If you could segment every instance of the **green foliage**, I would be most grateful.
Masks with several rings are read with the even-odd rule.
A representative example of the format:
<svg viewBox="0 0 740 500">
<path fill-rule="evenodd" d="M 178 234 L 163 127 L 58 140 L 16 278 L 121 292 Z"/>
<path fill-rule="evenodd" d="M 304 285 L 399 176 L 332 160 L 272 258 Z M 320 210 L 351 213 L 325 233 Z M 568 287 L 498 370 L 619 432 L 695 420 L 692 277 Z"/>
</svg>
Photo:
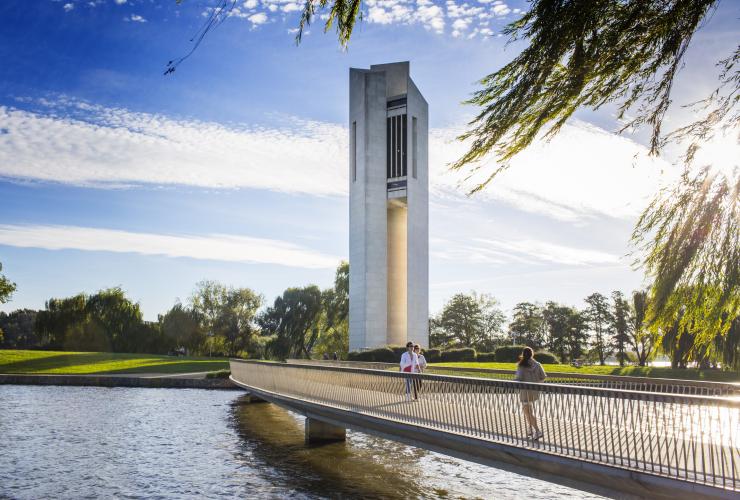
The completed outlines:
<svg viewBox="0 0 740 500">
<path fill-rule="evenodd" d="M 348 360 L 353 361 L 396 363 L 400 362 L 400 354 L 398 357 L 389 347 L 382 347 L 380 348 L 372 349 L 358 352 L 354 351 L 348 353 Z"/>
<path fill-rule="evenodd" d="M 681 182 L 669 190 L 662 191 L 641 216 L 633 234 L 633 241 L 644 253 L 643 265 L 647 276 L 652 280 L 647 321 L 669 327 L 675 317 L 680 317 L 681 328 L 695 328 L 699 334 L 698 342 L 707 346 L 716 337 L 726 333 L 731 323 L 728 319 L 740 316 L 740 175 L 733 180 L 708 168 L 704 168 L 692 177 L 685 173 Z"/>
<path fill-rule="evenodd" d="M 83 294 L 61 299 L 49 299 L 44 310 L 38 312 L 35 317 L 34 332 L 40 344 L 53 349 L 97 351 L 166 353 L 172 348 L 172 343 L 163 335 L 158 323 L 148 323 L 143 321 L 139 305 L 130 301 L 121 289 L 116 287 L 100 291 L 90 296 Z"/>
<path fill-rule="evenodd" d="M 621 367 L 628 359 L 627 350 L 630 340 L 631 327 L 632 325 L 630 304 L 618 290 L 612 293 L 613 306 L 612 315 L 612 346 L 615 352 Z"/>
<path fill-rule="evenodd" d="M 476 353 L 475 349 L 471 348 L 461 348 L 457 349 L 452 349 L 441 352 L 440 357 L 440 362 L 447 362 L 470 361 L 475 361 L 476 357 Z"/>
<path fill-rule="evenodd" d="M 512 342 L 520 344 L 524 344 L 536 349 L 543 348 L 546 325 L 544 320 L 542 307 L 536 304 L 525 302 L 515 304 L 513 311 L 512 320 L 509 326 L 509 335 Z"/>
<path fill-rule="evenodd" d="M 209 379 L 227 379 L 229 378 L 231 374 L 230 370 L 226 369 L 222 370 L 219 370 L 214 372 L 210 372 L 206 374 L 206 378 Z"/>
<path fill-rule="evenodd" d="M 344 260 L 338 267 L 335 275 L 334 288 L 322 291 L 322 311 L 319 322 L 320 335 L 315 347 L 314 352 L 319 355 L 326 354 L 331 357 L 335 353 L 342 358 L 349 349 L 349 264 Z"/>
<path fill-rule="evenodd" d="M 505 320 L 505 316 L 494 298 L 484 294 L 479 295 L 474 292 L 470 294 L 457 293 L 447 302 L 438 316 L 430 320 L 430 344 L 436 347 L 447 348 L 456 346 L 473 347 L 481 349 L 491 349 L 498 343 L 502 342 L 503 331 L 502 327 Z"/>
<path fill-rule="evenodd" d="M 38 312 L 30 309 L 19 309 L 9 313 L 0 312 L 0 330 L 3 334 L 3 338 L 0 338 L 0 347 L 6 348 L 19 349 L 38 347 L 40 342 L 34 330 L 34 325 L 37 313 Z"/>
<path fill-rule="evenodd" d="M 262 296 L 248 288 L 239 288 L 229 287 L 214 281 L 201 281 L 196 285 L 196 289 L 190 299 L 192 310 L 199 320 L 202 330 L 211 335 L 211 339 L 207 341 L 209 351 L 233 357 L 243 350 L 248 350 L 258 332 L 257 328 L 256 313 L 262 303 Z"/>
<path fill-rule="evenodd" d="M 554 354 L 547 351 L 539 351 L 534 354 L 534 359 L 542 364 L 559 364 L 558 358 Z"/>
<path fill-rule="evenodd" d="M 713 370 L 677 370 L 661 367 L 644 367 L 630 366 L 622 367 L 610 365 L 604 366 L 596 365 L 577 368 L 567 364 L 546 365 L 545 369 L 548 374 L 567 373 L 573 373 L 603 375 L 616 375 L 661 378 L 711 381 L 724 382 L 740 382 L 740 372 Z M 431 365 L 432 369 L 444 367 L 500 369 L 513 371 L 516 367 L 514 362 L 501 363 L 497 362 L 492 363 L 472 362 L 461 362 L 459 363 L 448 363 Z M 459 376 L 473 376 L 478 377 L 487 376 L 481 373 L 458 372 Z M 501 375 L 491 374 L 492 378 L 497 378 Z"/>
<path fill-rule="evenodd" d="M 102 335 L 106 337 L 109 344 L 108 349 L 97 349 L 98 345 L 96 340 L 92 350 L 111 350 L 115 352 L 135 352 L 141 345 L 131 338 L 131 333 L 137 332 L 136 327 L 142 324 L 142 315 L 139 305 L 130 301 L 119 287 L 102 290 L 95 294 L 88 297 L 85 305 L 86 319 L 93 323 L 89 329 L 97 331 L 95 337 Z"/>
<path fill-rule="evenodd" d="M 646 366 L 647 362 L 654 356 L 657 347 L 660 334 L 657 327 L 648 325 L 646 320 L 649 303 L 648 292 L 644 291 L 635 291 L 632 295 L 632 324 L 630 329 L 631 333 L 631 342 L 637 359 L 636 360 L 639 366 Z"/>
<path fill-rule="evenodd" d="M 178 302 L 168 311 L 164 315 L 160 315 L 159 320 L 162 332 L 177 347 L 185 347 L 189 353 L 203 353 L 206 341 L 206 335 L 202 323 L 202 316 L 196 311 L 190 308 L 184 306 Z"/>
<path fill-rule="evenodd" d="M 740 317 L 736 317 L 732 322 L 726 334 L 715 338 L 716 352 L 720 353 L 720 359 L 724 369 L 733 370 L 740 373 Z"/>
<path fill-rule="evenodd" d="M 575 313 L 572 308 L 548 301 L 542 313 L 547 332 L 547 344 L 549 348 L 559 356 L 559 358 L 565 360 L 570 353 L 571 337 L 572 332 L 571 315 Z"/>
<path fill-rule="evenodd" d="M 35 326 L 35 331 L 38 337 L 42 339 L 51 348 L 63 348 L 67 331 L 75 325 L 85 322 L 88 314 L 86 309 L 87 297 L 84 293 L 72 297 L 60 299 L 53 298 L 48 300 L 45 305 L 45 310 L 39 311 L 36 317 Z"/>
<path fill-rule="evenodd" d="M 607 298 L 603 295 L 597 292 L 588 296 L 585 300 L 588 305 L 584 313 L 592 333 L 592 346 L 594 352 L 598 358 L 600 364 L 604 366 L 606 358 L 611 352 L 607 339 L 610 335 L 613 319 Z"/>
<path fill-rule="evenodd" d="M 495 354 L 495 352 L 488 352 L 486 353 L 477 353 L 476 357 L 476 361 L 481 362 L 492 362 L 496 361 Z"/>
<path fill-rule="evenodd" d="M 519 357 L 522 353 L 523 349 L 528 346 L 522 345 L 509 345 L 507 346 L 502 346 L 496 349 L 494 353 L 495 361 L 500 362 L 514 362 L 518 361 Z"/>
<path fill-rule="evenodd" d="M 544 127 L 549 126 L 546 137 L 554 136 L 578 108 L 583 106 L 595 109 L 612 102 L 621 102 L 618 115 L 621 119 L 629 109 L 635 116 L 625 128 L 648 124 L 652 129 L 651 151 L 656 152 L 660 145 L 662 119 L 669 106 L 672 83 L 693 34 L 716 0 L 651 0 L 590 0 L 586 1 L 534 0 L 528 12 L 503 31 L 515 41 L 527 39 L 529 43 L 513 61 L 481 80 L 482 88 L 467 102 L 480 106 L 481 110 L 461 139 L 473 139 L 468 151 L 452 168 L 461 168 L 479 160 L 493 151 L 501 163 L 476 190 L 481 189 L 506 166 L 507 161 L 531 144 Z"/>
<path fill-rule="evenodd" d="M 322 293 L 314 284 L 303 288 L 290 288 L 285 291 L 282 296 L 275 299 L 274 305 L 270 307 L 260 316 L 259 321 L 263 334 L 274 335 L 274 339 L 268 347 L 271 355 L 279 359 L 285 359 L 291 357 L 301 357 L 310 358 L 312 349 L 318 338 L 319 332 L 317 321 L 321 312 L 322 300 Z"/>
<path fill-rule="evenodd" d="M 0 273 L 0 304 L 8 302 L 11 298 L 17 287 L 15 283 L 11 282 L 7 277 Z M 0 271 L 2 271 L 2 263 L 0 263 Z"/>
<path fill-rule="evenodd" d="M 403 354 L 403 353 L 407 352 L 407 348 L 404 346 L 393 345 L 389 345 L 385 347 L 389 348 L 392 351 L 396 361 L 400 361 L 400 359 Z"/>
<path fill-rule="evenodd" d="M 361 4 L 361 0 L 306 0 L 299 23 L 298 32 L 295 39 L 297 44 L 301 41 L 304 30 L 309 26 L 314 19 L 317 11 L 323 10 L 329 7 L 329 9 L 324 26 L 324 31 L 327 32 L 334 26 L 341 45 L 346 47 L 350 39 L 356 20 L 362 18 Z"/>
<path fill-rule="evenodd" d="M 440 360 L 441 354 L 441 350 L 439 349 L 428 349 L 423 351 L 425 358 L 428 363 L 438 362 Z"/>
</svg>

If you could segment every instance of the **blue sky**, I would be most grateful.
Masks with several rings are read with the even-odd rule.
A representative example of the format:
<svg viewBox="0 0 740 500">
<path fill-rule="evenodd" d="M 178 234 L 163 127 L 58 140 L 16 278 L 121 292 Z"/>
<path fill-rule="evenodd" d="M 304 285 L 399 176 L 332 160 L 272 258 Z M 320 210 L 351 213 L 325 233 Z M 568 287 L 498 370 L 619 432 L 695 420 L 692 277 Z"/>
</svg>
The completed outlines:
<svg viewBox="0 0 740 500">
<path fill-rule="evenodd" d="M 347 157 L 348 68 L 401 60 L 411 60 L 412 76 L 430 104 L 430 252 L 431 310 L 435 313 L 453 292 L 475 290 L 495 295 L 507 309 L 522 300 L 555 300 L 578 306 L 592 291 L 631 290 L 642 285 L 642 273 L 632 269 L 628 240 L 635 219 L 654 191 L 677 175 L 669 160 L 646 157 L 643 134 L 617 136 L 613 108 L 582 113 L 551 143 L 539 143 L 519 158 L 484 194 L 466 198 L 466 183 L 445 169 L 465 148 L 453 139 L 476 110 L 460 104 L 476 87 L 475 81 L 513 58 L 521 47 L 495 35 L 527 5 L 512 1 L 371 0 L 364 3 L 365 21 L 358 25 L 348 50 L 340 50 L 333 33 L 324 34 L 319 20 L 296 48 L 293 39 L 298 20 L 297 4 L 289 0 L 246 0 L 171 77 L 162 76 L 167 61 L 186 53 L 212 1 L 79 0 L 3 1 L 0 6 L 0 257 L 6 275 L 18 284 L 18 292 L 2 311 L 23 307 L 41 308 L 47 298 L 121 285 L 152 320 L 179 299 L 186 300 L 198 280 L 213 279 L 258 290 L 270 301 L 286 287 L 312 283 L 329 287 L 337 263 L 348 255 Z M 695 39 L 675 93 L 675 103 L 687 103 L 707 95 L 716 79 L 715 61 L 731 53 L 738 38 L 738 2 L 724 1 Z M 677 106 L 669 115 L 669 124 L 687 120 L 687 112 Z"/>
</svg>

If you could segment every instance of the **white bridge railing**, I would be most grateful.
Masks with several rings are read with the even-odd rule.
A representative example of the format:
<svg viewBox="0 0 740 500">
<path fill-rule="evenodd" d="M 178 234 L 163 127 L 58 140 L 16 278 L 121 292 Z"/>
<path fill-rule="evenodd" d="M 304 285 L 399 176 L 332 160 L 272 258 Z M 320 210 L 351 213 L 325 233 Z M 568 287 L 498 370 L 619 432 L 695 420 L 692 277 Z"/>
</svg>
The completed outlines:
<svg viewBox="0 0 740 500">
<path fill-rule="evenodd" d="M 493 379 L 400 373 L 386 370 L 232 360 L 232 378 L 244 385 L 262 391 L 360 414 L 542 452 L 734 491 L 740 491 L 740 398 L 703 396 L 614 389 L 549 383 L 535 384 Z M 545 436 L 536 442 L 528 438 L 520 400 L 523 391 L 538 395 L 534 411 Z M 418 391 L 419 401 L 407 401 L 407 386 Z"/>
</svg>

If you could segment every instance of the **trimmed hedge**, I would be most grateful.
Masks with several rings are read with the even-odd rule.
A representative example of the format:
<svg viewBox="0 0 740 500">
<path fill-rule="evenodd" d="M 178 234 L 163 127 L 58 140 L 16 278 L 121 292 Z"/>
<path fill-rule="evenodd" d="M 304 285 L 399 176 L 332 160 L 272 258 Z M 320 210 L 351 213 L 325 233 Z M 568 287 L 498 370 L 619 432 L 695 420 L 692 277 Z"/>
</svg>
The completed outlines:
<svg viewBox="0 0 740 500">
<path fill-rule="evenodd" d="M 534 354 L 534 359 L 542 364 L 559 364 L 558 358 L 554 354 L 547 351 L 539 351 Z"/>
<path fill-rule="evenodd" d="M 494 357 L 496 362 L 517 362 L 523 350 L 527 346 L 521 345 L 511 345 L 507 346 L 503 346 L 496 349 L 494 353 Z"/>
<path fill-rule="evenodd" d="M 453 349 L 441 352 L 440 359 L 441 362 L 474 361 L 476 360 L 476 353 L 475 349 L 471 348 L 462 348 L 458 349 Z"/>
<path fill-rule="evenodd" d="M 430 363 L 439 362 L 440 360 L 441 355 L 442 351 L 439 349 L 429 349 L 423 351 L 424 356 L 427 362 Z"/>
<path fill-rule="evenodd" d="M 476 361 L 481 362 L 492 362 L 496 361 L 495 357 L 495 353 L 491 352 L 487 353 L 477 353 Z"/>
<path fill-rule="evenodd" d="M 349 352 L 347 359 L 350 361 L 383 362 L 394 363 L 400 361 L 400 355 L 396 356 L 393 350 L 387 347 L 379 348 L 357 352 L 358 351 Z"/>
<path fill-rule="evenodd" d="M 206 376 L 207 379 L 228 379 L 231 373 L 230 370 L 217 370 L 219 371 L 211 372 L 207 373 Z"/>
<path fill-rule="evenodd" d="M 407 352 L 407 348 L 405 346 L 391 345 L 386 346 L 393 351 L 395 357 L 394 361 L 400 361 L 401 355 L 402 357 L 403 353 Z"/>
</svg>

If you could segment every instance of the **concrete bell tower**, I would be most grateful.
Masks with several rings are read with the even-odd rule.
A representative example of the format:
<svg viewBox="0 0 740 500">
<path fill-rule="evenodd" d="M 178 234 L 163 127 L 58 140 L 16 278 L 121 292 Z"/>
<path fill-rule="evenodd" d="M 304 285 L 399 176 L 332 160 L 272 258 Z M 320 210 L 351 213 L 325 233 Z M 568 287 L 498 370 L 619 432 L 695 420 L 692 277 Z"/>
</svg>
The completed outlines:
<svg viewBox="0 0 740 500">
<path fill-rule="evenodd" d="M 358 350 L 391 344 L 404 345 L 408 339 L 428 347 L 428 104 L 410 77 L 408 62 L 372 65 L 369 69 L 350 69 L 350 113 L 349 120 L 350 142 L 350 302 L 349 306 L 350 350 Z"/>
</svg>

